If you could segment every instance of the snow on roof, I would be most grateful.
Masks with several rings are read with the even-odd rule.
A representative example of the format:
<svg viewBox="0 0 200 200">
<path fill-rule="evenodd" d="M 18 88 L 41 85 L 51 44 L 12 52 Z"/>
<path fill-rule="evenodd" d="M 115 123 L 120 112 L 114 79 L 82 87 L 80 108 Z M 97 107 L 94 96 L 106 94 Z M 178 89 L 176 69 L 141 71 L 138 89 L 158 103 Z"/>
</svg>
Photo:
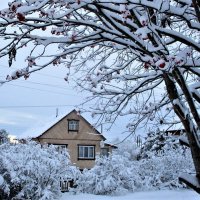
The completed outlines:
<svg viewBox="0 0 200 200">
<path fill-rule="evenodd" d="M 51 117 L 51 118 L 44 121 L 38 123 L 33 127 L 30 129 L 29 129 L 20 135 L 17 139 L 22 139 L 35 138 L 40 136 L 45 132 L 52 127 L 57 123 L 60 121 L 65 117 L 72 112 L 77 112 L 76 110 L 72 110 L 70 113 L 69 111 L 61 114 L 57 117 Z M 98 133 L 91 133 L 93 134 L 97 134 L 102 136 L 104 140 L 106 139 L 99 131 L 94 128 L 97 132 Z M 80 115 L 83 119 L 84 120 L 92 126 L 85 118 Z"/>
<path fill-rule="evenodd" d="M 44 121 L 38 123 L 33 127 L 30 129 L 29 129 L 23 133 L 18 137 L 18 139 L 22 139 L 33 138 L 37 137 L 41 135 L 46 131 L 52 127 L 54 125 L 64 118 L 64 117 L 70 113 L 71 112 L 69 112 L 65 113 L 67 112 L 61 114 L 57 117 L 52 117 Z"/>
<path fill-rule="evenodd" d="M 115 149 L 119 148 L 115 145 L 110 143 L 105 142 L 107 143 L 104 143 L 105 146 L 109 146 Z"/>
<path fill-rule="evenodd" d="M 163 123 L 165 124 L 157 124 L 159 125 L 152 127 L 155 129 L 151 129 L 155 131 L 156 129 L 160 129 L 159 130 L 164 132 L 169 131 L 167 132 L 177 130 L 182 130 L 183 128 L 182 124 L 172 124 L 174 125 L 167 124 Z"/>
</svg>

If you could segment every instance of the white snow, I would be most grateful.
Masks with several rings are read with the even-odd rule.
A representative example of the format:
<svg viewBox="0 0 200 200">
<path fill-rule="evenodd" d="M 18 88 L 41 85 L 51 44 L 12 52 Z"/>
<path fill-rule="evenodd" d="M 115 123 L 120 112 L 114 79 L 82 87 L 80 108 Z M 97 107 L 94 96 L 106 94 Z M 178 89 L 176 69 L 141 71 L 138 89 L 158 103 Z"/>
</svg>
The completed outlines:
<svg viewBox="0 0 200 200">
<path fill-rule="evenodd" d="M 0 175 L 0 186 L 2 186 L 4 182 L 4 178 Z"/>
<path fill-rule="evenodd" d="M 37 123 L 31 128 L 21 134 L 18 138 L 18 139 L 22 139 L 35 138 L 40 136 L 45 132 L 56 124 L 64 118 L 73 111 L 70 112 L 68 111 L 66 112 L 60 113 L 60 115 L 56 117 L 54 116 L 49 117 L 49 118 L 44 120 Z M 102 135 L 104 137 L 102 134 L 98 133 L 94 134 L 96 133 L 87 133 L 89 134 Z M 77 114 L 78 116 L 78 113 Z"/>
<path fill-rule="evenodd" d="M 180 173 L 180 178 L 181 178 L 192 184 L 194 186 L 198 188 L 200 188 L 200 186 L 198 178 L 195 176 L 189 175 L 191 174 L 182 173 L 181 175 Z"/>
<path fill-rule="evenodd" d="M 117 196 L 105 196 L 101 195 L 83 194 L 78 194 L 74 195 L 71 193 L 64 193 L 60 200 L 68 200 L 66 199 L 75 200 L 85 200 L 83 199 L 92 200 L 125 200 L 123 199 L 130 200 L 199 200 L 200 198 L 200 197 L 196 192 L 189 190 L 179 190 L 175 191 L 165 190 L 161 190 L 159 191 L 153 191 L 143 192 L 129 193 L 125 195 Z"/>
<path fill-rule="evenodd" d="M 57 117 L 52 117 L 35 125 L 35 126 L 21 134 L 18 138 L 24 138 L 22 139 L 37 137 L 41 135 L 50 128 L 61 120 L 68 114 L 70 113 L 68 111 L 67 113 L 63 113 L 61 114 Z"/>
</svg>

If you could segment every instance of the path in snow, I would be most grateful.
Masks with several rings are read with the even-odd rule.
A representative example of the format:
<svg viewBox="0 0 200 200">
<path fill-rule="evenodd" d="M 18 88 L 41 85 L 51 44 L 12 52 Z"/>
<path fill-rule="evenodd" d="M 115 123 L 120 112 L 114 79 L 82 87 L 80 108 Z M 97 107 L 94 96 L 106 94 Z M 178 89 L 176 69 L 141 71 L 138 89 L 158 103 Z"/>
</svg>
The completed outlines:
<svg viewBox="0 0 200 200">
<path fill-rule="evenodd" d="M 124 195 L 118 196 L 104 196 L 100 195 L 84 194 L 80 194 L 74 195 L 70 193 L 64 193 L 61 199 L 59 200 L 66 200 L 70 199 L 71 200 L 200 200 L 200 194 L 199 196 L 196 192 L 188 190 L 181 190 L 175 191 L 163 190 L 161 191 L 155 191 L 141 192 L 129 193 Z"/>
</svg>

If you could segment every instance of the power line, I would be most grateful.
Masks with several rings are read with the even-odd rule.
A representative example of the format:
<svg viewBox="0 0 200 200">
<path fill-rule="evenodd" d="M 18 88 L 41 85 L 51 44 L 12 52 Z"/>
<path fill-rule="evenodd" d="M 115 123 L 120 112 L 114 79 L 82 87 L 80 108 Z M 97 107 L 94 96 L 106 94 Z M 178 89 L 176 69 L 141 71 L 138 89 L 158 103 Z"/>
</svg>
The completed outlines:
<svg viewBox="0 0 200 200">
<path fill-rule="evenodd" d="M 30 105 L 26 106 L 0 106 L 0 109 L 15 108 L 40 108 L 45 107 L 43 108 L 56 107 L 77 107 L 74 105 Z"/>
<path fill-rule="evenodd" d="M 63 81 L 63 78 L 53 75 L 46 74 L 39 72 L 35 71 L 37 72 L 33 72 L 40 75 L 54 78 L 58 79 L 62 79 Z M 4 65 L 1 64 L 0 66 L 5 67 L 3 68 L 13 69 L 11 68 L 15 69 L 19 69 L 15 67 L 9 68 L 8 66 Z"/>
<path fill-rule="evenodd" d="M 15 108 L 44 108 L 59 107 L 76 107 L 79 105 L 72 105 L 68 104 L 70 105 L 34 105 L 20 106 L 9 106 L 11 105 L 5 106 L 0 106 L 0 109 Z M 91 105 L 90 106 L 94 104 L 87 104 L 88 106 Z"/>
<path fill-rule="evenodd" d="M 25 88 L 30 89 L 41 91 L 46 92 L 53 94 L 58 94 L 65 95 L 66 97 L 66 95 L 70 96 L 74 96 L 81 97 L 81 96 L 70 94 L 65 93 L 55 92 L 48 90 L 40 89 L 26 86 L 16 85 L 18 84 L 7 83 L 8 85 L 12 85 L 13 86 Z"/>
<path fill-rule="evenodd" d="M 52 87 L 56 87 L 58 89 L 66 89 L 64 90 L 68 89 L 66 90 L 72 90 L 67 88 L 66 87 L 61 85 L 51 84 L 39 82 L 32 81 L 26 80 L 17 80 L 17 81 L 25 83 L 24 82 L 31 84 L 44 85 L 45 86 Z M 0 76 L 0 77 L 4 77 L 5 76 Z"/>
<path fill-rule="evenodd" d="M 53 84 L 44 83 L 32 81 L 26 80 L 27 83 L 33 84 L 42 85 L 50 87 L 56 87 L 58 89 L 67 89 L 70 90 L 64 86 Z M 22 81 L 18 80 L 21 82 L 25 82 L 21 80 Z"/>
<path fill-rule="evenodd" d="M 57 94 L 66 95 L 81 97 L 81 96 L 70 94 L 60 92 L 56 92 L 48 90 L 35 88 L 26 86 L 16 85 L 18 84 L 6 83 L 13 86 L 14 86 L 30 89 L 32 89 L 45 92 Z M 50 87 L 54 87 L 54 88 L 66 90 L 66 89 L 72 91 L 73 91 L 73 90 L 66 88 L 63 86 L 54 84 L 44 83 L 32 81 L 27 80 L 26 79 L 27 83 L 32 84 L 42 85 Z M 45 74 L 43 74 L 43 73 L 35 72 L 43 76 L 50 76 L 48 77 L 58 78 L 63 80 L 65 80 L 59 77 Z M 4 65 L 0 65 L 0 66 L 8 68 L 8 67 Z M 22 80 L 17 80 L 17 81 L 21 82 L 25 82 Z M 5 76 L 0 76 L 0 77 L 4 77 Z"/>
<path fill-rule="evenodd" d="M 27 82 L 25 83 L 34 84 L 42 85 L 50 87 L 55 87 L 59 89 L 65 89 L 72 90 L 70 89 L 69 89 L 62 85 L 53 84 L 38 82 L 28 80 L 24 80 Z M 46 74 L 38 72 L 34 72 L 36 73 L 43 76 L 51 77 L 56 78 L 62 80 L 64 80 L 64 78 L 59 78 L 61 77 Z M 17 81 L 21 82 L 25 82 L 22 80 L 17 80 Z M 8 67 L 4 65 L 0 65 L 1 66 L 6 67 L 6 68 Z M 0 77 L 5 78 L 5 76 L 0 76 Z M 15 69 L 17 69 L 16 67 Z"/>
<path fill-rule="evenodd" d="M 62 89 L 67 90 L 65 89 L 70 90 L 64 86 L 61 85 L 51 84 L 38 82 L 26 80 L 25 81 L 21 80 L 17 80 L 20 82 L 24 82 L 23 83 L 26 81 L 26 83 L 40 85 L 42 85 L 50 87 L 54 87 L 58 89 Z"/>
<path fill-rule="evenodd" d="M 46 83 L 38 82 L 27 80 L 23 80 L 17 79 L 18 82 L 22 82 L 26 84 L 28 83 L 29 84 L 44 85 L 42 86 L 53 87 L 59 89 L 66 90 L 75 91 L 72 89 L 70 89 L 63 85 L 52 84 Z M 5 78 L 5 76 L 1 76 L 0 74 L 0 78 L 1 77 Z M 6 84 L 8 84 L 7 82 Z"/>
<path fill-rule="evenodd" d="M 57 76 L 51 75 L 46 74 L 38 72 L 33 72 L 39 74 L 40 75 L 54 78 L 61 79 L 63 80 L 63 78 Z"/>
</svg>

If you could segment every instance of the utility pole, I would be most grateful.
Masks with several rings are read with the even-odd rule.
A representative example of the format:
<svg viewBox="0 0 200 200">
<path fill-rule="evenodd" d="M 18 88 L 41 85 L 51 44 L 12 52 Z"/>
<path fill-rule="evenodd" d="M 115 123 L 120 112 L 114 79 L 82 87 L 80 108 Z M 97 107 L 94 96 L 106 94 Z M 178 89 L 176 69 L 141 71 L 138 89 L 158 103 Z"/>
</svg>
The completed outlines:
<svg viewBox="0 0 200 200">
<path fill-rule="evenodd" d="M 58 116 L 58 108 L 56 108 L 56 119 Z"/>
<path fill-rule="evenodd" d="M 101 124 L 101 135 L 103 132 L 103 124 Z"/>
</svg>

